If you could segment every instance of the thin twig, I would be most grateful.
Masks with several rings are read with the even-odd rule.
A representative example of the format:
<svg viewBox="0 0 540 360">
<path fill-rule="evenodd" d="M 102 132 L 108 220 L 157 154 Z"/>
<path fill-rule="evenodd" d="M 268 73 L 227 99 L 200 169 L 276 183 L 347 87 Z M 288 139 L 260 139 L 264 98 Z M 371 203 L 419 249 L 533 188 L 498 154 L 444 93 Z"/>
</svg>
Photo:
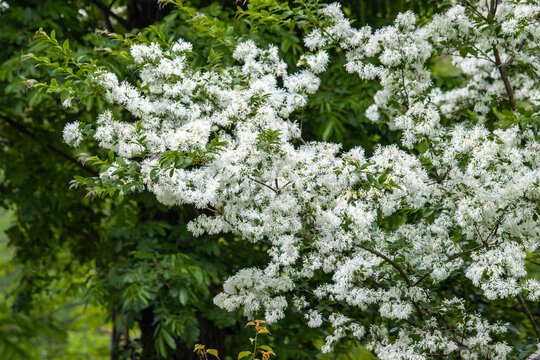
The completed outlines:
<svg viewBox="0 0 540 360">
<path fill-rule="evenodd" d="M 274 188 L 270 186 L 265 183 L 258 180 L 249 176 L 247 176 L 247 178 L 267 188 L 271 190 L 277 194 L 279 193 L 279 189 L 274 189 Z"/>
<path fill-rule="evenodd" d="M 522 294 L 517 294 L 516 297 L 517 298 L 520 305 L 527 316 L 536 334 L 538 339 L 540 339 L 540 329 L 539 329 L 533 316 L 530 312 L 524 300 L 521 295 Z"/>
<path fill-rule="evenodd" d="M 384 260 L 396 269 L 404 279 L 408 287 L 409 287 L 413 286 L 408 276 L 402 268 L 395 262 L 387 256 L 383 254 L 376 250 L 362 246 L 363 245 L 358 245 L 358 247 L 375 255 L 383 259 Z"/>
<path fill-rule="evenodd" d="M 282 186 L 280 187 L 277 186 L 278 182 L 277 184 L 277 177 L 276 180 L 276 186 L 278 190 L 278 191 L 280 194 L 282 190 L 293 182 L 292 180 L 289 181 Z"/>
<path fill-rule="evenodd" d="M 401 72 L 401 77 L 403 89 L 404 95 L 405 93 L 404 99 L 404 101 L 403 105 L 405 106 L 406 110 L 409 110 L 410 104 L 410 100 L 408 92 L 406 88 L 405 82 L 405 78 L 403 69 L 402 67 L 400 68 Z"/>
<path fill-rule="evenodd" d="M 427 273 L 425 274 L 411 286 L 415 287 L 416 286 L 426 278 L 430 273 Z"/>
<path fill-rule="evenodd" d="M 516 49 L 515 53 L 519 53 L 523 48 L 526 43 L 527 38 L 524 38 L 520 43 L 517 49 Z M 506 67 L 512 64 L 515 58 L 511 57 L 505 62 L 504 66 Z"/>
<path fill-rule="evenodd" d="M 533 264 L 540 266 L 540 263 L 537 262 L 533 260 L 528 259 L 526 260 Z"/>
<path fill-rule="evenodd" d="M 484 244 L 477 246 L 468 250 L 464 251 L 461 252 L 452 256 L 445 261 L 451 261 L 455 260 L 455 259 L 467 254 L 484 248 L 490 245 L 488 244 Z"/>
<path fill-rule="evenodd" d="M 487 18 L 483 15 L 466 0 L 460 0 L 460 2 L 466 6 L 466 7 L 483 20 L 487 22 Z"/>
</svg>

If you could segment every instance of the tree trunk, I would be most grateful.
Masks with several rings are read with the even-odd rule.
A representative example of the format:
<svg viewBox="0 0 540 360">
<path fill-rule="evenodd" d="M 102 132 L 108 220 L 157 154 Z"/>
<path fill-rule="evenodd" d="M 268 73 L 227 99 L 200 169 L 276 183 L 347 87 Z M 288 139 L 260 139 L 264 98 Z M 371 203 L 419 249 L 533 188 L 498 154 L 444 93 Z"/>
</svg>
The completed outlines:
<svg viewBox="0 0 540 360">
<path fill-rule="evenodd" d="M 148 360 L 157 360 L 161 358 L 154 346 L 154 335 L 155 329 L 154 320 L 154 316 L 152 308 L 146 308 L 141 311 L 141 320 L 138 322 L 141 333 L 140 341 L 142 348 L 142 355 L 141 359 Z"/>
<path fill-rule="evenodd" d="M 140 341 L 142 348 L 142 355 L 141 359 L 146 360 L 163 360 L 154 345 L 154 335 L 155 331 L 154 316 L 152 308 L 145 308 L 141 313 L 141 320 L 139 320 L 139 326 L 141 333 Z M 217 349 L 220 355 L 224 354 L 225 333 L 224 329 L 220 329 L 212 322 L 197 315 L 199 323 L 199 337 L 196 343 L 204 344 L 206 348 Z M 196 354 L 193 351 L 193 344 L 188 344 L 178 339 L 176 341 L 177 349 L 169 355 L 168 359 L 181 360 L 197 360 Z"/>
<path fill-rule="evenodd" d="M 212 322 L 206 319 L 201 318 L 198 313 L 199 329 L 199 337 L 197 343 L 205 345 L 207 349 L 217 349 L 221 359 L 224 358 L 225 352 L 224 346 L 225 334 L 224 329 L 220 329 Z M 174 360 L 197 360 L 196 354 L 193 351 L 193 346 L 189 346 L 181 341 L 177 341 L 177 350 L 174 355 Z"/>
<path fill-rule="evenodd" d="M 170 12 L 170 7 L 165 5 L 158 4 L 156 0 L 130 0 L 127 5 L 127 21 L 131 27 L 140 29 L 150 25 L 161 19 Z"/>
</svg>

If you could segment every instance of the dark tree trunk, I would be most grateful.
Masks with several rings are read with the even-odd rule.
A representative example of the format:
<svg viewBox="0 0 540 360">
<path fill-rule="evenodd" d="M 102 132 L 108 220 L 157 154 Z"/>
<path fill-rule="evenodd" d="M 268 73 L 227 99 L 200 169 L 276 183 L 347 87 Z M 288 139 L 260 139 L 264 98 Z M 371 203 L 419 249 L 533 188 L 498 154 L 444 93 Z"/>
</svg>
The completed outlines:
<svg viewBox="0 0 540 360">
<path fill-rule="evenodd" d="M 205 345 L 207 349 L 217 349 L 221 359 L 224 358 L 225 353 L 224 346 L 225 331 L 217 327 L 210 321 L 199 316 L 198 315 L 199 327 L 199 337 L 197 343 Z M 196 354 L 193 351 L 193 346 L 187 346 L 183 341 L 177 341 L 177 350 L 174 355 L 174 360 L 197 360 Z"/>
<path fill-rule="evenodd" d="M 162 360 L 162 358 L 158 353 L 154 345 L 154 336 L 155 328 L 153 312 L 151 308 L 146 308 L 141 313 L 141 319 L 139 322 L 139 327 L 141 331 L 140 343 L 142 347 L 142 354 L 141 359 L 146 360 Z M 199 326 L 199 337 L 197 343 L 204 344 L 208 348 L 217 349 L 220 355 L 225 354 L 224 346 L 225 330 L 217 328 L 214 323 L 198 316 Z M 176 340 L 177 350 L 170 354 L 168 359 L 181 360 L 197 360 L 196 355 L 193 351 L 193 346 L 187 344 L 180 340 Z"/>
<path fill-rule="evenodd" d="M 152 24 L 161 19 L 170 12 L 170 7 L 168 6 L 158 4 L 156 0 L 131 0 L 127 6 L 127 21 L 131 28 L 143 28 Z"/>
<path fill-rule="evenodd" d="M 141 359 L 148 360 L 157 360 L 161 358 L 157 352 L 154 345 L 154 333 L 155 331 L 154 316 L 152 308 L 146 308 L 141 311 L 141 318 L 138 323 L 141 332 L 140 343 L 142 347 L 142 355 Z"/>
<path fill-rule="evenodd" d="M 113 360 L 118 360 L 119 358 L 119 337 L 116 324 L 116 314 L 113 310 L 112 319 L 112 323 L 111 344 L 111 348 L 110 359 Z"/>
</svg>

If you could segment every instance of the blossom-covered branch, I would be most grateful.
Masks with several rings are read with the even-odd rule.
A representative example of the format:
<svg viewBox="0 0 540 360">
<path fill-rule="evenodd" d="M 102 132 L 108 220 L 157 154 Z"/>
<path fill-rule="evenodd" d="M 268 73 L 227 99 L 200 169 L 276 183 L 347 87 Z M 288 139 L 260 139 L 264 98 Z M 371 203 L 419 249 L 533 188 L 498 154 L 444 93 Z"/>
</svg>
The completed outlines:
<svg viewBox="0 0 540 360">
<path fill-rule="evenodd" d="M 540 246 L 540 147 L 537 122 L 520 122 L 519 105 L 531 109 L 527 118 L 539 118 L 539 4 L 535 1 L 458 1 L 448 10 L 421 27 L 411 11 L 399 15 L 393 25 L 374 31 L 369 27 L 354 29 L 337 4 L 321 7 L 319 17 L 304 42 L 311 52 L 300 58 L 301 71 L 289 73 L 276 48 L 260 49 L 252 40 L 239 43 L 234 51 L 235 64 L 210 70 L 194 68 L 190 62 L 191 44 L 180 40 L 168 47 L 152 43 L 131 45 L 131 56 L 139 69 L 140 87 L 118 79 L 115 74 L 99 70 L 90 75 L 109 102 L 120 105 L 140 121 L 135 124 L 116 120 L 111 112 L 102 113 L 92 135 L 102 148 L 111 150 L 119 157 L 99 174 L 102 181 L 134 186 L 139 181 L 165 205 L 187 204 L 212 211 L 193 220 L 188 227 L 195 235 L 231 232 L 245 241 L 270 243 L 268 264 L 263 268 L 246 268 L 229 278 L 214 302 L 229 311 L 242 306 L 247 317 L 262 312 L 269 323 L 281 319 L 289 306 L 304 313 L 308 326 L 330 325 L 333 330 L 322 350 L 329 351 L 340 338 L 358 339 L 382 359 L 422 359 L 455 355 L 465 359 L 506 359 L 515 354 L 504 338 L 508 325 L 489 322 L 479 309 L 469 309 L 464 291 L 434 293 L 431 289 L 464 277 L 488 300 L 517 299 L 536 331 L 536 324 L 524 301 L 539 302 L 540 283 L 526 272 L 525 262 Z M 295 114 L 319 88 L 319 74 L 327 68 L 332 47 L 340 47 L 347 55 L 346 69 L 363 80 L 378 81 L 381 87 L 366 115 L 373 121 L 387 121 L 392 129 L 401 131 L 400 144 L 379 147 L 369 158 L 360 147 L 343 152 L 337 144 L 304 141 Z M 451 54 L 451 64 L 462 73 L 459 84 L 448 89 L 435 86 L 430 66 L 442 54 Z M 515 126 L 497 127 L 491 121 L 494 109 L 509 105 Z M 79 124 L 67 126 L 64 139 L 76 145 L 82 137 Z M 375 322 L 366 326 L 361 322 L 362 314 L 376 311 Z"/>
</svg>

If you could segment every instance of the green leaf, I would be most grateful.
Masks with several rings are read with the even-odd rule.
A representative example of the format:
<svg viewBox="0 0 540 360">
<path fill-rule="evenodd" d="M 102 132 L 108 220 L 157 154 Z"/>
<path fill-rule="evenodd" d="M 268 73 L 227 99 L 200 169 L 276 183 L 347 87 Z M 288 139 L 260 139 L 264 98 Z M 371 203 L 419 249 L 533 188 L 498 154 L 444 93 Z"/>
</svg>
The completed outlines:
<svg viewBox="0 0 540 360">
<path fill-rule="evenodd" d="M 67 38 L 63 43 L 62 47 L 65 52 L 67 52 L 69 49 L 69 41 Z"/>
<path fill-rule="evenodd" d="M 239 360 L 243 358 L 252 354 L 250 351 L 243 351 L 239 353 L 238 356 L 237 360 Z"/>
<path fill-rule="evenodd" d="M 273 350 L 270 346 L 266 345 L 262 345 L 260 346 L 259 347 L 259 348 L 264 350 L 267 351 L 273 352 Z"/>
<path fill-rule="evenodd" d="M 327 141 L 330 137 L 332 134 L 334 127 L 334 122 L 332 121 L 329 121 L 324 124 L 324 129 L 322 135 L 322 139 L 325 141 Z"/>
<path fill-rule="evenodd" d="M 183 305 L 186 305 L 188 301 L 188 294 L 185 288 L 181 288 L 178 295 L 180 303 Z"/>
<path fill-rule="evenodd" d="M 165 344 L 163 341 L 163 339 L 161 336 L 156 339 L 156 346 L 159 352 L 162 356 L 166 358 L 167 356 L 167 352 Z"/>
<path fill-rule="evenodd" d="M 168 346 L 173 349 L 176 349 L 176 344 L 173 337 L 172 336 L 166 329 L 162 328 L 161 331 L 161 333 Z"/>
<path fill-rule="evenodd" d="M 218 355 L 218 351 L 215 349 L 209 349 L 208 348 L 207 353 L 214 356 L 218 359 L 220 359 Z"/>
</svg>

